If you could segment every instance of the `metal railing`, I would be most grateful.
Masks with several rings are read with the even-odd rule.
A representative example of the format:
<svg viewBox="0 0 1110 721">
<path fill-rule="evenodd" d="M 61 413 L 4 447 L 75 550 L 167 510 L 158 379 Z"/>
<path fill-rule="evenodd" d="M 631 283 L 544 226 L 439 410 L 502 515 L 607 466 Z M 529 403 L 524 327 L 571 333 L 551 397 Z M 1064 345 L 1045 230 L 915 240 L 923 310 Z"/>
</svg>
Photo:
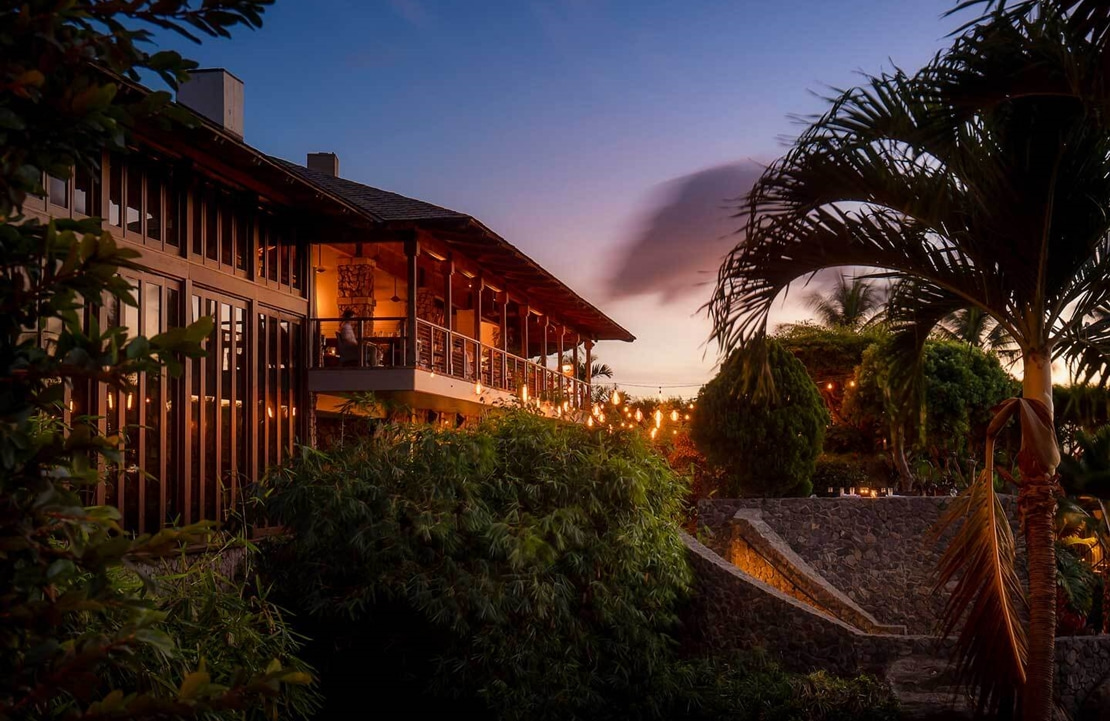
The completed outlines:
<svg viewBox="0 0 1110 721">
<path fill-rule="evenodd" d="M 463 334 L 418 318 L 416 325 L 416 367 L 445 376 L 459 379 L 554 405 L 563 405 L 568 409 L 588 408 L 591 401 L 590 384 L 483 343 Z M 401 317 L 320 318 L 311 320 L 314 340 L 313 368 L 385 368 L 406 366 L 406 318 Z"/>
<path fill-rule="evenodd" d="M 359 368 L 400 367 L 405 365 L 405 317 L 353 317 L 349 318 L 320 318 L 311 320 L 311 336 L 314 340 L 312 368 Z"/>
</svg>

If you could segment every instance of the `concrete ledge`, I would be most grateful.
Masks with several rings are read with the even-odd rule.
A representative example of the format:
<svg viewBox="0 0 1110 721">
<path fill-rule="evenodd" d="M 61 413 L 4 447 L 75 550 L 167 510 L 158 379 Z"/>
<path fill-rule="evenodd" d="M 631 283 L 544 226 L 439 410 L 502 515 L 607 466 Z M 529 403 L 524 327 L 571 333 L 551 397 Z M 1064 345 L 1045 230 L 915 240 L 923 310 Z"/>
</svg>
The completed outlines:
<svg viewBox="0 0 1110 721">
<path fill-rule="evenodd" d="M 728 560 L 749 574 L 795 598 L 804 602 L 867 633 L 897 635 L 906 635 L 905 625 L 882 624 L 828 581 L 804 560 L 768 525 L 763 521 L 761 509 L 739 509 L 732 520 Z"/>
</svg>

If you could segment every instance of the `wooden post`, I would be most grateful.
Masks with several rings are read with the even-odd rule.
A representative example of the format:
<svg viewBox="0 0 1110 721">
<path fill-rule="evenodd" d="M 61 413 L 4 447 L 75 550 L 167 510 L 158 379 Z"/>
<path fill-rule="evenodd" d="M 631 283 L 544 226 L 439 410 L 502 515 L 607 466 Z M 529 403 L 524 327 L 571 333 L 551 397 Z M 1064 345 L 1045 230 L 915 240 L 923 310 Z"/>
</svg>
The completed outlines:
<svg viewBox="0 0 1110 721">
<path fill-rule="evenodd" d="M 521 357 L 525 360 L 523 384 L 529 387 L 530 363 L 529 338 L 529 322 L 531 313 L 529 305 L 526 303 L 518 305 L 518 311 L 520 315 Z"/>
<path fill-rule="evenodd" d="M 500 327 L 501 343 L 501 386 L 508 388 L 508 365 L 507 361 L 508 345 L 508 293 L 505 291 L 501 291 L 499 298 L 501 305 Z"/>
<path fill-rule="evenodd" d="M 558 357 L 556 363 L 556 369 L 558 381 L 557 386 L 558 397 L 556 402 L 561 403 L 565 394 L 565 390 L 567 383 L 562 367 L 564 360 L 564 347 L 565 325 L 560 322 L 559 329 L 559 334 L 557 347 L 558 349 Z"/>
<path fill-rule="evenodd" d="M 585 381 L 588 386 L 592 384 L 592 350 L 594 343 L 592 340 L 588 340 L 584 343 L 585 353 Z"/>
<path fill-rule="evenodd" d="M 482 275 L 478 275 L 473 281 L 475 285 L 473 299 L 474 317 L 473 338 L 480 343 L 481 341 L 481 322 L 483 310 L 482 307 L 482 298 L 484 286 L 484 281 Z"/>
<path fill-rule="evenodd" d="M 579 347 L 581 343 L 581 336 L 576 334 L 572 362 L 573 366 L 572 375 L 572 387 L 574 390 L 574 398 L 573 407 L 577 408 L 581 406 L 581 397 L 579 381 L 577 374 L 579 366 Z"/>
<path fill-rule="evenodd" d="M 445 284 L 444 299 L 445 310 L 444 315 L 444 326 L 448 331 L 446 341 L 446 354 L 445 363 L 447 376 L 453 376 L 453 337 L 454 326 L 453 309 L 454 305 L 453 292 L 453 277 L 455 269 L 453 259 L 450 254 L 444 263 L 444 280 Z"/>
<path fill-rule="evenodd" d="M 405 346 L 406 350 L 406 366 L 414 368 L 417 364 L 417 293 L 419 244 L 414 232 L 411 236 L 404 241 L 404 250 L 407 261 L 407 309 Z"/>
</svg>

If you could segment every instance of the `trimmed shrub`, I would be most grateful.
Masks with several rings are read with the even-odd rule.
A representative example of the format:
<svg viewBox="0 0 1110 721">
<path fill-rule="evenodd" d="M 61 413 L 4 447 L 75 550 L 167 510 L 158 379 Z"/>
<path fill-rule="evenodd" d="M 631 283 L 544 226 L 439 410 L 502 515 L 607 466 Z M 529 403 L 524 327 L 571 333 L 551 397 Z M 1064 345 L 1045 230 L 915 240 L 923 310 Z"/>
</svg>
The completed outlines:
<svg viewBox="0 0 1110 721">
<path fill-rule="evenodd" d="M 676 691 L 671 672 L 678 605 L 691 580 L 676 522 L 681 513 L 685 486 L 635 433 L 613 434 L 512 412 L 485 421 L 477 429 L 447 430 L 425 426 L 383 426 L 374 437 L 337 448 L 329 456 L 305 448 L 298 462 L 267 479 L 265 504 L 271 519 L 289 530 L 289 540 L 275 547 L 270 566 L 277 584 L 320 624 L 405 649 L 413 666 L 437 680 L 436 693 L 476 699 L 501 718 L 659 717 Z M 413 660 L 419 645 L 429 650 Z"/>
<path fill-rule="evenodd" d="M 818 390 L 801 362 L 776 341 L 770 341 L 768 350 L 770 370 L 775 390 L 772 398 L 758 398 L 744 391 L 747 385 L 742 365 L 735 356 L 726 361 L 720 373 L 701 390 L 692 418 L 691 435 L 698 449 L 725 475 L 721 496 L 807 496 L 812 492 L 811 477 L 822 446 L 829 415 Z"/>
<path fill-rule="evenodd" d="M 818 493 L 826 493 L 829 488 L 835 489 L 867 486 L 871 479 L 864 464 L 849 457 L 839 456 L 823 456 L 816 461 L 814 473 L 812 477 L 812 484 Z"/>
</svg>

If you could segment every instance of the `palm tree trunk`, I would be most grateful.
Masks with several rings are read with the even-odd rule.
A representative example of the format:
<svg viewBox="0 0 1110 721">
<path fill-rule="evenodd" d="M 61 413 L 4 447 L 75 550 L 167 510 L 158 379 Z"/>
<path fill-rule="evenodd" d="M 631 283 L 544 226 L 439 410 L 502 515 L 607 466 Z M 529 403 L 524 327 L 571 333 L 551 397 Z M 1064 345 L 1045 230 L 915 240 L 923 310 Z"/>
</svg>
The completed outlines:
<svg viewBox="0 0 1110 721">
<path fill-rule="evenodd" d="M 1028 430 L 1023 426 L 1023 449 L 1018 458 L 1022 477 L 1019 498 L 1019 506 L 1024 523 L 1028 569 L 1029 597 L 1029 649 L 1026 686 L 1022 694 L 1022 713 L 1024 721 L 1051 721 L 1054 703 L 1053 688 L 1055 665 L 1056 599 L 1055 520 L 1056 505 L 1055 468 L 1046 466 L 1042 456 L 1029 447 Z M 1052 412 L 1051 356 L 1048 350 L 1032 351 L 1024 355 L 1023 397 L 1043 402 Z"/>
<path fill-rule="evenodd" d="M 910 493 L 913 489 L 914 478 L 908 463 L 905 451 L 905 443 L 903 434 L 897 434 L 892 446 L 891 453 L 899 475 L 900 489 L 903 493 Z"/>
</svg>

